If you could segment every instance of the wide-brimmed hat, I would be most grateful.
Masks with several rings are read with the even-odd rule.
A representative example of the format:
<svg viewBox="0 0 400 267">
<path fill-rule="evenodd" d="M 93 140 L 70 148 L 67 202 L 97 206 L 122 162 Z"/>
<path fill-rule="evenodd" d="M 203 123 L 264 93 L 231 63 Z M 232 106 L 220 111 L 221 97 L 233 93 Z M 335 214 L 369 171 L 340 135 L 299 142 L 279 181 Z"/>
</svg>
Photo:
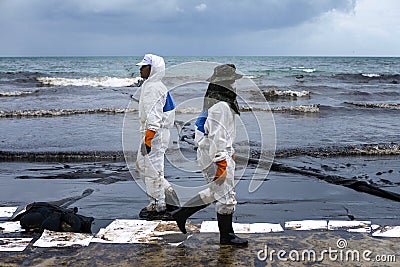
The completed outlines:
<svg viewBox="0 0 400 267">
<path fill-rule="evenodd" d="M 236 68 L 234 64 L 225 64 L 215 67 L 214 70 L 213 75 L 209 78 L 206 80 L 212 83 L 228 81 L 234 81 L 242 78 L 244 76 L 243 75 L 236 73 Z"/>
</svg>

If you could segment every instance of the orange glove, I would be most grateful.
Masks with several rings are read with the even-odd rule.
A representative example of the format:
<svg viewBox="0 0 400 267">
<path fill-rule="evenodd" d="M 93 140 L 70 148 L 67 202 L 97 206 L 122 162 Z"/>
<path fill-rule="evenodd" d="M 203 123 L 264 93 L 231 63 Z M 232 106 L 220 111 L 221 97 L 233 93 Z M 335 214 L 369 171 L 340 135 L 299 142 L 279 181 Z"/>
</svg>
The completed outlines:
<svg viewBox="0 0 400 267">
<path fill-rule="evenodd" d="M 147 129 L 149 130 L 146 130 L 145 139 L 144 143 L 148 146 L 151 147 L 151 142 L 154 137 L 156 133 L 155 131 L 151 130 Z"/>
<path fill-rule="evenodd" d="M 145 135 L 144 142 L 141 147 L 141 152 L 143 156 L 150 153 L 151 151 L 151 142 L 154 137 L 156 133 L 155 131 L 147 129 Z"/>
<path fill-rule="evenodd" d="M 212 180 L 215 181 L 217 185 L 222 185 L 224 182 L 226 178 L 226 174 L 227 162 L 224 158 L 224 160 L 217 162 L 216 163 L 218 168 L 214 179 Z"/>
</svg>

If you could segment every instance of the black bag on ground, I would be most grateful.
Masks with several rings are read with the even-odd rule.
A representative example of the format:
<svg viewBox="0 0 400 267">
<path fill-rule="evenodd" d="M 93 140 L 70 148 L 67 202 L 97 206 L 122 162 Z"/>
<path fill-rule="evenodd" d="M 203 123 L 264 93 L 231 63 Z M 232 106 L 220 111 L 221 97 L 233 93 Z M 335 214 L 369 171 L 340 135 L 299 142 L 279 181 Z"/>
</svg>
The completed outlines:
<svg viewBox="0 0 400 267">
<path fill-rule="evenodd" d="M 29 231 L 37 231 L 41 232 L 45 229 L 53 231 L 66 232 L 93 233 L 91 231 L 91 226 L 94 219 L 93 217 L 88 217 L 77 214 L 78 209 L 76 207 L 73 209 L 68 209 L 46 202 L 35 202 L 28 205 L 23 213 L 17 215 L 12 221 L 19 221 L 22 228 Z"/>
</svg>

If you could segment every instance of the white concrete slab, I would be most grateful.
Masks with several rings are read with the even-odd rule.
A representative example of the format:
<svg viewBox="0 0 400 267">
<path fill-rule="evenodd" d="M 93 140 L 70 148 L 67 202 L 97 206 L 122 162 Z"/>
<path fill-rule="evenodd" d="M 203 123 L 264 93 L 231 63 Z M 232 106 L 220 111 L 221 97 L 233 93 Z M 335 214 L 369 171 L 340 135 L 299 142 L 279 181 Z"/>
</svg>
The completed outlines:
<svg viewBox="0 0 400 267">
<path fill-rule="evenodd" d="M 328 230 L 345 230 L 349 232 L 371 233 L 371 221 L 349 221 L 333 220 L 329 220 L 328 223 Z"/>
<path fill-rule="evenodd" d="M 6 234 L 9 233 L 13 233 L 22 232 L 24 231 L 21 226 L 19 221 L 7 222 L 0 223 L 0 233 Z"/>
<path fill-rule="evenodd" d="M 200 232 L 203 233 L 214 233 L 219 232 L 219 230 L 218 226 L 217 221 L 203 221 L 201 225 Z"/>
<path fill-rule="evenodd" d="M 30 243 L 32 239 L 33 238 L 0 238 L 0 251 L 5 252 L 20 252 L 25 250 L 25 249 Z"/>
<path fill-rule="evenodd" d="M 374 231 L 381 227 L 380 225 L 372 224 L 371 226 L 371 230 Z"/>
<path fill-rule="evenodd" d="M 88 246 L 93 238 L 92 234 L 79 233 L 63 232 L 53 232 L 45 229 L 41 236 L 33 245 L 37 247 L 64 247 L 77 246 L 75 245 L 82 246 Z"/>
<path fill-rule="evenodd" d="M 92 240 L 91 242 L 100 243 L 153 243 L 159 241 L 164 242 L 172 246 L 179 246 L 192 235 L 185 235 L 181 233 L 175 222 L 171 221 L 156 221 L 134 220 L 115 220 L 105 228 L 100 229 L 100 230 Z M 192 226 L 188 225 L 188 230 L 195 230 Z"/>
<path fill-rule="evenodd" d="M 328 222 L 325 220 L 303 220 L 301 221 L 291 221 L 285 222 L 285 229 L 290 230 L 327 230 L 328 228 Z"/>
<path fill-rule="evenodd" d="M 19 207 L 0 207 L 0 218 L 11 218 L 12 216 L 18 208 Z"/>
<path fill-rule="evenodd" d="M 377 228 L 372 234 L 373 237 L 400 237 L 400 226 L 384 226 Z"/>
<path fill-rule="evenodd" d="M 250 224 L 242 223 L 232 223 L 233 229 L 235 233 L 250 233 Z M 219 232 L 218 225 L 217 226 L 218 231 L 216 232 Z"/>
<path fill-rule="evenodd" d="M 242 234 L 249 233 L 264 233 L 277 232 L 281 232 L 284 230 L 283 229 L 280 224 L 260 223 L 251 223 L 247 224 L 243 223 L 233 223 L 233 229 L 235 233 L 244 233 Z M 200 232 L 207 233 L 219 233 L 218 222 L 216 221 L 203 221 L 201 225 L 201 227 Z"/>
<path fill-rule="evenodd" d="M 121 220 L 117 219 L 105 228 L 100 229 L 100 230 L 96 235 L 92 242 L 105 243 L 148 243 L 151 239 L 155 237 L 154 232 L 156 227 L 159 225 L 160 221 L 131 220 Z"/>
<path fill-rule="evenodd" d="M 171 234 L 177 234 L 181 233 L 175 221 L 160 221 L 156 228 L 155 228 L 153 233 L 158 236 L 166 235 Z M 187 230 L 189 231 L 188 227 Z"/>
<path fill-rule="evenodd" d="M 253 233 L 264 233 L 279 232 L 283 232 L 284 230 L 280 224 L 266 223 L 254 223 L 250 224 L 250 232 Z"/>
</svg>

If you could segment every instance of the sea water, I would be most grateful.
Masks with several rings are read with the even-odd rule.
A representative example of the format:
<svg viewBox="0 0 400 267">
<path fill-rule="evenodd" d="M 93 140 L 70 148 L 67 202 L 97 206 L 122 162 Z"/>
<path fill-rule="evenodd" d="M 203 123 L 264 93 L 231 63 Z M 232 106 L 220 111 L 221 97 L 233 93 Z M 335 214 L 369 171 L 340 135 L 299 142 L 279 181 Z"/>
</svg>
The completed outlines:
<svg viewBox="0 0 400 267">
<path fill-rule="evenodd" d="M 182 63 L 197 61 L 216 62 L 231 62 L 263 92 L 273 92 L 267 97 L 269 108 L 278 110 L 274 115 L 276 127 L 277 149 L 305 147 L 320 147 L 336 145 L 373 144 L 383 143 L 387 144 L 399 142 L 400 76 L 400 58 L 302 57 L 165 57 L 167 68 Z M 0 149 L 7 151 L 76 151 L 95 150 L 110 151 L 121 150 L 121 132 L 124 113 L 120 111 L 127 108 L 131 100 L 130 96 L 136 93 L 137 87 L 133 87 L 139 76 L 138 68 L 135 64 L 141 57 L 36 57 L 34 58 L 0 58 Z M 206 84 L 192 85 L 189 90 L 172 92 L 176 102 L 182 102 L 194 97 L 201 97 L 206 89 Z M 178 113 L 195 113 L 199 110 L 180 109 Z M 266 99 L 257 97 L 251 104 L 259 102 L 264 103 Z"/>
</svg>

